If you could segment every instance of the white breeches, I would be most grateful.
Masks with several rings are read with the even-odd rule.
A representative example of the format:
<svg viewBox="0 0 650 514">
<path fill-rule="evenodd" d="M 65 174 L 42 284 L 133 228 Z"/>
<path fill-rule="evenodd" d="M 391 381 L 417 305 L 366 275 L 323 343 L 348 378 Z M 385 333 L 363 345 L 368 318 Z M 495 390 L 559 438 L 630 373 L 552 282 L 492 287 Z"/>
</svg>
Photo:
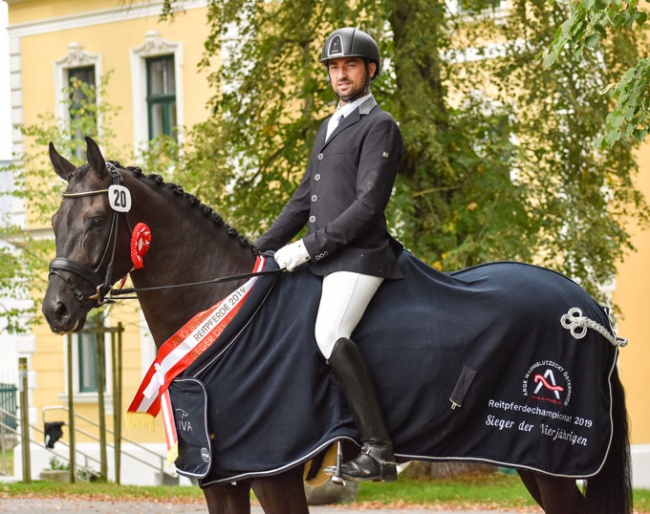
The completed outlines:
<svg viewBox="0 0 650 514">
<path fill-rule="evenodd" d="M 321 352 L 325 358 L 329 359 L 336 341 L 343 337 L 349 338 L 361 319 L 369 303 L 384 279 L 383 278 L 351 272 L 342 271 L 329 274 L 323 278 L 322 291 L 320 302 L 315 325 L 315 338 Z"/>
</svg>

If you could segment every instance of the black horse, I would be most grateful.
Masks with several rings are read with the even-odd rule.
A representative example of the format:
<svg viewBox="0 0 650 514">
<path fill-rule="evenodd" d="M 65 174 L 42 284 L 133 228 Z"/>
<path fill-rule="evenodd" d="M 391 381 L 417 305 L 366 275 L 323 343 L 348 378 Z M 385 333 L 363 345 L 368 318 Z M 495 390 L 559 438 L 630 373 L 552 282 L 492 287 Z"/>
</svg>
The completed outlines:
<svg viewBox="0 0 650 514">
<path fill-rule="evenodd" d="M 245 275 L 253 269 L 257 256 L 255 248 L 207 207 L 177 186 L 164 184 L 159 176 L 144 176 L 138 168 L 123 168 L 118 163 L 106 162 L 95 142 L 87 137 L 87 164 L 77 168 L 64 158 L 50 144 L 50 157 L 56 173 L 68 183 L 62 203 L 52 220 L 56 241 L 56 258 L 51 262 L 49 284 L 42 309 L 52 330 L 57 334 L 82 330 L 88 312 L 103 303 L 113 284 L 130 273 L 143 312 L 158 348 L 194 315 L 211 307 L 245 281 L 216 283 L 210 286 L 192 289 L 192 301 L 179 301 L 179 289 L 155 287 L 164 284 L 177 285 L 210 281 L 216 277 Z M 605 376 L 610 382 L 604 390 L 611 391 L 611 435 L 606 453 L 596 472 L 584 477 L 587 484 L 584 491 L 579 490 L 574 476 L 541 472 L 526 466 L 518 467 L 518 472 L 531 495 L 547 514 L 629 514 L 632 508 L 629 463 L 629 448 L 624 395 L 615 367 L 593 371 L 596 376 Z M 210 513 L 245 514 L 250 512 L 250 492 L 252 488 L 267 514 L 303 514 L 308 512 L 303 483 L 303 464 L 268 475 L 250 476 L 235 483 L 213 482 L 203 488 Z M 131 232 L 137 222 L 146 223 L 154 235 L 144 268 L 134 270 L 131 255 Z M 112 184 L 118 184 L 127 189 L 131 206 L 121 205 L 128 202 Z M 557 294 L 550 291 L 535 291 L 538 295 Z M 528 320 L 540 314 L 527 312 Z M 109 191 L 117 196 L 109 199 Z M 489 419 L 496 424 L 501 420 Z"/>
</svg>

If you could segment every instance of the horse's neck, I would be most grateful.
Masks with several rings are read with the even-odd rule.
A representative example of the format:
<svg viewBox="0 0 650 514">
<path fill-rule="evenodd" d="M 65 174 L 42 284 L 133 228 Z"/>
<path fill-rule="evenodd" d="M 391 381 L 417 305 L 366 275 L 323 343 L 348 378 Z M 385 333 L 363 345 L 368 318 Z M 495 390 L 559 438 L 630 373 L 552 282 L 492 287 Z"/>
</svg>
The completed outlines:
<svg viewBox="0 0 650 514">
<path fill-rule="evenodd" d="M 189 207 L 179 199 L 171 198 L 164 206 L 154 210 L 154 215 L 149 214 L 145 222 L 150 226 L 152 234 L 151 246 L 144 259 L 145 267 L 134 272 L 130 276 L 136 289 L 166 285 L 179 285 L 195 283 L 250 272 L 254 266 L 255 256 L 250 246 L 242 246 L 238 238 L 228 234 L 225 228 L 218 226 L 196 208 Z M 242 281 L 164 289 L 137 293 L 147 323 L 157 346 L 161 345 L 197 313 L 210 307 L 240 285 Z"/>
</svg>

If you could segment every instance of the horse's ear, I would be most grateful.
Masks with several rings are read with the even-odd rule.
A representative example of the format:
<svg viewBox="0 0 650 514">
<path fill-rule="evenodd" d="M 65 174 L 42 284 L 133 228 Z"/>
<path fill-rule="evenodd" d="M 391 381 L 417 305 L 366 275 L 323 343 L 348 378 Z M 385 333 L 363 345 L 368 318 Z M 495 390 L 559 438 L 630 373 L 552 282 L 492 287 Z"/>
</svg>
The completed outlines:
<svg viewBox="0 0 650 514">
<path fill-rule="evenodd" d="M 104 158 L 96 142 L 90 137 L 86 137 L 87 149 L 86 156 L 87 154 L 87 160 L 91 167 L 95 170 L 98 175 L 103 176 L 106 172 L 106 163 Z"/>
<path fill-rule="evenodd" d="M 51 162 L 57 174 L 62 178 L 67 181 L 69 181 L 70 175 L 75 171 L 76 167 L 70 162 L 59 154 L 51 141 L 49 144 L 49 154 Z"/>
</svg>

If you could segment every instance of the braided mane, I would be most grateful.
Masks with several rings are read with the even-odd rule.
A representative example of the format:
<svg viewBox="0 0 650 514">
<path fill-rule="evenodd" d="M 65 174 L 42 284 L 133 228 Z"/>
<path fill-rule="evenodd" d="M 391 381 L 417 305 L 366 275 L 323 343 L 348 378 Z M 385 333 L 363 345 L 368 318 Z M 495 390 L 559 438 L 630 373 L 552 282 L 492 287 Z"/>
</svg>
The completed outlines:
<svg viewBox="0 0 650 514">
<path fill-rule="evenodd" d="M 240 244 L 244 247 L 253 247 L 246 237 L 239 233 L 236 229 L 225 222 L 221 215 L 213 210 L 213 208 L 203 203 L 194 195 L 185 191 L 182 186 L 172 183 L 166 183 L 161 175 L 157 174 L 144 174 L 140 168 L 131 166 L 123 167 L 117 162 L 111 162 L 117 167 L 128 171 L 137 178 L 152 181 L 158 186 L 163 186 L 173 192 L 175 196 L 183 200 L 187 201 L 192 208 L 199 209 L 203 215 L 211 219 L 215 225 L 226 230 L 229 236 L 238 239 Z"/>
</svg>

